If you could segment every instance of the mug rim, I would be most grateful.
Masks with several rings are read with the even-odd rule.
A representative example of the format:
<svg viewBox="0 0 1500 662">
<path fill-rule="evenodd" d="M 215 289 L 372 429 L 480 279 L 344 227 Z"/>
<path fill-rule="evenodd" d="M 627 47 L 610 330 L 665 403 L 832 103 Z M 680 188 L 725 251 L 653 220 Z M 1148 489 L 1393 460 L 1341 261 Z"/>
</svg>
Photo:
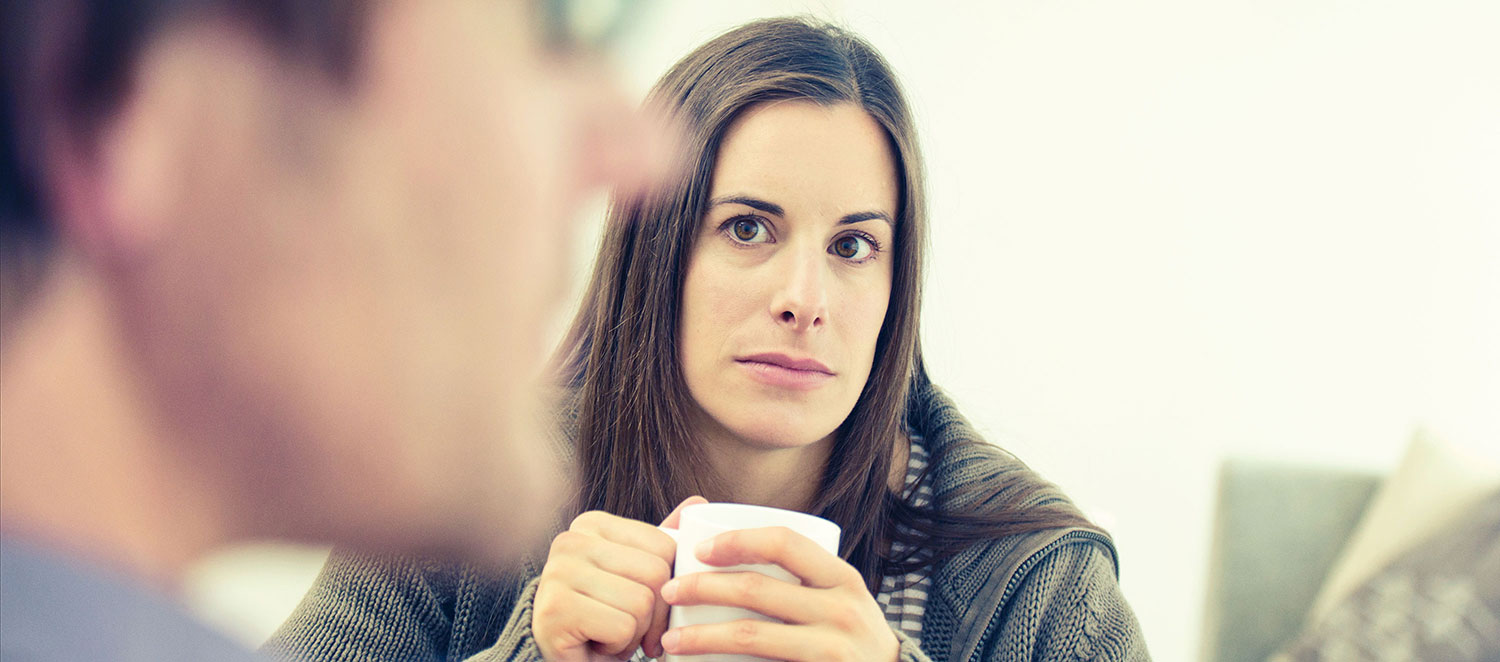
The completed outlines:
<svg viewBox="0 0 1500 662">
<path fill-rule="evenodd" d="M 714 511 L 729 512 L 757 512 L 800 522 L 816 535 L 831 535 L 835 541 L 841 536 L 842 530 L 838 524 L 822 517 L 799 511 L 759 505 L 724 502 L 714 502 L 685 506 L 680 516 L 685 517 L 691 512 L 698 513 L 710 519 Z M 718 522 L 708 521 L 694 517 L 698 524 L 726 531 L 760 527 L 730 527 Z M 763 525 L 767 527 L 784 526 L 792 528 L 789 524 L 773 522 Z"/>
</svg>

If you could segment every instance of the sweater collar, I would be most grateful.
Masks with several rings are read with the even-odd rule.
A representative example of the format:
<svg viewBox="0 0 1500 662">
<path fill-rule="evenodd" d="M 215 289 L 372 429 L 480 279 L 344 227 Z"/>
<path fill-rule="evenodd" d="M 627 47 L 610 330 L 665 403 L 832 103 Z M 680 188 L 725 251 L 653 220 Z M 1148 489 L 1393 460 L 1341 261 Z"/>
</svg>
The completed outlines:
<svg viewBox="0 0 1500 662">
<path fill-rule="evenodd" d="M 920 379 L 908 397 L 907 425 L 922 437 L 931 462 L 933 496 L 937 504 L 965 505 L 960 489 L 977 483 L 1018 478 L 1039 487 L 1027 504 L 1072 504 L 1058 488 L 1040 477 L 1015 456 L 984 440 L 959 412 L 952 400 L 937 387 Z M 1077 535 L 1083 529 L 1059 528 L 1009 536 L 970 547 L 933 567 L 932 597 L 927 610 L 946 610 L 958 629 L 942 657 L 958 660 L 965 659 L 979 643 L 1017 574 L 1038 554 L 1063 538 Z M 1087 535 L 1103 543 L 1112 559 L 1116 552 L 1108 539 L 1091 533 Z"/>
</svg>

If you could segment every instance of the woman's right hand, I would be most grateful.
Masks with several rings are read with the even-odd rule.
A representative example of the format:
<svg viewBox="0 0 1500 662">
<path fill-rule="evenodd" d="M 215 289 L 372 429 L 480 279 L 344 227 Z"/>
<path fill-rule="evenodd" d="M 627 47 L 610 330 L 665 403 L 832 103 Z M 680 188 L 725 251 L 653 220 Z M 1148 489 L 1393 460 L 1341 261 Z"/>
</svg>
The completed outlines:
<svg viewBox="0 0 1500 662">
<path fill-rule="evenodd" d="M 639 646 L 654 658 L 662 654 L 660 638 L 667 628 L 668 604 L 661 598 L 660 589 L 670 578 L 677 544 L 656 526 L 593 510 L 576 517 L 568 529 L 553 540 L 538 585 L 533 608 L 532 634 L 545 660 L 549 662 L 583 662 L 605 656 L 627 660 Z M 696 495 L 681 502 L 661 526 L 674 529 L 682 507 L 708 501 Z"/>
</svg>

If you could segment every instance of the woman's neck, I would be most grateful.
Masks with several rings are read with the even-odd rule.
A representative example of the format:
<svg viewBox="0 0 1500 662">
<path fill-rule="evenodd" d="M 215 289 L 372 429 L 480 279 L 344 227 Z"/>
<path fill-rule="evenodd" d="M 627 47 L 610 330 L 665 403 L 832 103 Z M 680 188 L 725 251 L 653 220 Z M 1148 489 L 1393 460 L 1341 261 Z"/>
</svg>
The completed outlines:
<svg viewBox="0 0 1500 662">
<path fill-rule="evenodd" d="M 832 434 L 806 445 L 791 447 L 775 447 L 741 438 L 719 425 L 711 424 L 699 428 L 711 428 L 699 434 L 703 450 L 717 478 L 722 494 L 705 496 L 718 500 L 804 511 L 811 509 L 835 439 Z"/>
<path fill-rule="evenodd" d="M 741 438 L 713 420 L 698 426 L 703 449 L 717 478 L 720 494 L 704 495 L 716 500 L 766 506 L 806 512 L 813 506 L 818 487 L 832 453 L 834 433 L 808 445 L 786 448 L 772 447 Z M 900 435 L 894 442 L 889 477 L 889 487 L 898 494 L 905 486 L 910 445 L 906 435 Z"/>
</svg>

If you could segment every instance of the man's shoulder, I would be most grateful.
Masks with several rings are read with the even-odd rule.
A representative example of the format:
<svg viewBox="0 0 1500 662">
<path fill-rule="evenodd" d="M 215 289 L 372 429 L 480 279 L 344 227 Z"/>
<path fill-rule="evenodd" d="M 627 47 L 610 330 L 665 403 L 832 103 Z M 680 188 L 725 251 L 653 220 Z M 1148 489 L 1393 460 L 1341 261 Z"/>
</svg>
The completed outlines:
<svg viewBox="0 0 1500 662">
<path fill-rule="evenodd" d="M 0 546 L 0 658 L 34 660 L 223 660 L 228 661 L 260 659 L 251 652 L 199 623 L 171 600 L 126 578 L 29 544 L 7 539 Z"/>
</svg>

